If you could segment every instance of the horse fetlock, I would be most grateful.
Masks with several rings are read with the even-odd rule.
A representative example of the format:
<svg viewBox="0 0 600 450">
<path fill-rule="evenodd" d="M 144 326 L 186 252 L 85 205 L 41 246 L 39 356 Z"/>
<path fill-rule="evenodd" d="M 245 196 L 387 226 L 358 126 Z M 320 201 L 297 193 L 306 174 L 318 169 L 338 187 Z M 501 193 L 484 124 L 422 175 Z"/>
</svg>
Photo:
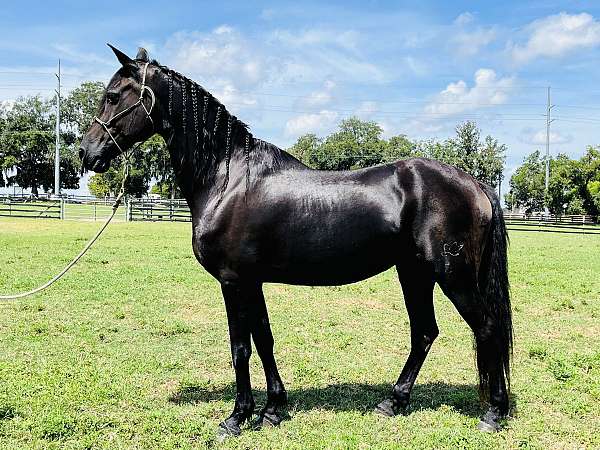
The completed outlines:
<svg viewBox="0 0 600 450">
<path fill-rule="evenodd" d="M 279 390 L 275 390 L 271 392 L 268 393 L 268 404 L 272 404 L 276 406 L 283 406 L 287 405 L 288 401 L 288 397 L 287 392 L 284 388 Z"/>
<path fill-rule="evenodd" d="M 407 408 L 410 398 L 410 392 L 413 384 L 397 384 L 393 386 L 392 395 L 392 399 L 394 402 L 394 404 L 400 408 Z"/>
</svg>

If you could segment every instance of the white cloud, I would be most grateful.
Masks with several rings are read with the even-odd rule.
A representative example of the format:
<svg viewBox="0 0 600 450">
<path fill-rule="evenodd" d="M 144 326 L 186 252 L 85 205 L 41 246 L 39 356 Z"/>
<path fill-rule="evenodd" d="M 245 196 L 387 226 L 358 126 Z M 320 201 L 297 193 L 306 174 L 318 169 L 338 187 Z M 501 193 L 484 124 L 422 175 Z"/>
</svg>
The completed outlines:
<svg viewBox="0 0 600 450">
<path fill-rule="evenodd" d="M 334 111 L 322 110 L 317 113 L 302 114 L 287 121 L 285 128 L 285 134 L 289 137 L 297 137 L 304 134 L 309 133 L 321 134 L 330 131 L 337 121 L 338 113 Z"/>
<path fill-rule="evenodd" d="M 51 46 L 57 51 L 61 58 L 78 63 L 76 64 L 94 65 L 115 66 L 116 59 L 114 57 L 110 58 L 105 52 L 102 57 L 97 55 L 98 54 L 81 51 L 71 45 L 65 44 L 55 44 Z"/>
<path fill-rule="evenodd" d="M 369 119 L 373 117 L 379 110 L 379 106 L 378 106 L 377 102 L 371 101 L 364 101 L 360 103 L 359 107 L 355 110 L 354 115 L 361 117 L 363 119 Z"/>
<path fill-rule="evenodd" d="M 509 48 L 514 63 L 524 63 L 539 57 L 562 57 L 579 49 L 590 48 L 600 45 L 600 22 L 588 13 L 575 14 L 571 15 L 564 12 L 534 21 L 525 28 L 529 36 L 527 42 L 522 45 L 509 43 Z"/>
<path fill-rule="evenodd" d="M 167 41 L 165 54 L 172 55 L 169 59 L 169 63 L 180 71 L 193 76 L 197 76 L 203 80 L 213 81 L 214 79 L 231 81 L 235 79 L 236 85 L 254 85 L 260 82 L 267 76 L 266 69 L 266 58 L 245 39 L 231 27 L 223 25 L 209 33 L 191 32 L 179 32 Z"/>
<path fill-rule="evenodd" d="M 482 68 L 477 70 L 474 76 L 474 85 L 470 88 L 465 81 L 461 80 L 457 82 L 449 84 L 443 91 L 436 95 L 433 101 L 424 107 L 424 111 L 429 114 L 434 114 L 439 117 L 462 113 L 463 112 L 505 103 L 508 98 L 508 91 L 514 84 L 514 80 L 512 77 L 498 78 L 494 70 Z"/>
<path fill-rule="evenodd" d="M 316 28 L 301 30 L 276 30 L 271 32 L 267 43 L 280 52 L 284 57 L 277 62 L 277 67 L 281 69 L 278 74 L 280 79 L 293 82 L 302 81 L 320 81 L 330 76 L 336 79 L 381 81 L 385 80 L 386 76 L 378 65 L 374 64 L 371 59 L 362 54 L 370 50 L 369 42 L 358 32 L 351 30 L 339 30 Z"/>
<path fill-rule="evenodd" d="M 221 34 L 232 34 L 234 31 L 235 30 L 231 27 L 227 25 L 221 25 L 214 30 L 214 34 L 220 35 Z"/>
<path fill-rule="evenodd" d="M 533 145 L 546 145 L 546 129 L 541 129 L 537 130 L 529 127 L 522 129 L 519 139 L 522 142 Z M 566 135 L 559 132 L 551 130 L 549 136 L 550 144 L 563 144 L 571 142 L 573 139 L 572 135 Z"/>
<path fill-rule="evenodd" d="M 262 19 L 266 21 L 272 20 L 275 16 L 276 15 L 276 11 L 274 9 L 270 8 L 267 8 L 262 10 L 259 16 Z"/>
<path fill-rule="evenodd" d="M 315 28 L 300 31 L 282 30 L 277 30 L 272 34 L 272 39 L 280 42 L 290 47 L 302 48 L 308 46 L 313 46 L 332 45 L 340 47 L 347 50 L 356 50 L 360 41 L 360 37 L 358 33 L 352 30 L 340 31 Z"/>
<path fill-rule="evenodd" d="M 474 21 L 474 16 L 472 13 L 468 12 L 464 12 L 457 16 L 453 23 L 458 26 L 464 26 Z"/>
<path fill-rule="evenodd" d="M 322 89 L 317 90 L 310 93 L 307 97 L 302 99 L 303 100 L 299 103 L 303 106 L 314 107 L 322 107 L 329 104 L 333 101 L 333 92 L 336 86 L 336 83 L 330 80 L 326 80 L 323 85 Z"/>
<path fill-rule="evenodd" d="M 253 96 L 241 91 L 234 85 L 226 81 L 221 81 L 217 87 L 211 90 L 211 93 L 225 105 L 232 105 L 236 107 L 245 106 L 253 106 L 257 104 L 257 100 Z"/>
<path fill-rule="evenodd" d="M 405 56 L 403 59 L 406 66 L 413 73 L 418 76 L 423 76 L 427 74 L 428 68 L 422 61 L 415 58 L 411 56 Z"/>
<path fill-rule="evenodd" d="M 258 104 L 256 97 L 252 92 L 260 89 L 269 79 L 270 75 L 267 69 L 269 58 L 255 46 L 251 40 L 245 38 L 233 27 L 226 25 L 222 25 L 209 32 L 178 32 L 168 39 L 160 53 L 170 56 L 165 63 L 204 85 L 221 101 L 230 107 L 234 112 L 238 109 Z"/>
<path fill-rule="evenodd" d="M 482 49 L 494 41 L 497 36 L 497 31 L 495 27 L 472 26 L 475 19 L 472 13 L 466 12 L 459 15 L 454 22 L 454 27 L 449 28 L 451 35 L 448 41 L 452 51 L 462 56 L 472 56 L 478 53 Z"/>
<path fill-rule="evenodd" d="M 451 40 L 452 45 L 461 56 L 473 56 L 496 39 L 497 35 L 496 28 L 487 28 L 480 27 L 471 31 L 462 31 L 456 34 Z"/>
</svg>

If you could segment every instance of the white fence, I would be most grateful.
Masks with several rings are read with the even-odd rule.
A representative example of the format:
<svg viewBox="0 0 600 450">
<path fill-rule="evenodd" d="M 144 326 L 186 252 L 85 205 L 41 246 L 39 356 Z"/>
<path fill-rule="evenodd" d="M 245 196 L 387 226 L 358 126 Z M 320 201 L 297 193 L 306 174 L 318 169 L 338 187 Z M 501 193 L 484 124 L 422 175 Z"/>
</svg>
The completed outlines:
<svg viewBox="0 0 600 450">
<path fill-rule="evenodd" d="M 68 220 L 96 221 L 105 220 L 111 212 L 114 198 L 108 198 L 98 199 L 94 197 L 70 196 L 55 199 L 47 195 L 42 195 L 35 198 L 27 195 L 0 195 L 0 217 L 49 218 Z M 600 224 L 597 217 L 586 215 L 569 215 L 557 216 L 540 213 L 529 214 L 505 212 L 504 216 L 509 230 L 518 231 L 531 231 L 561 233 L 571 233 L 600 234 Z M 163 199 L 137 198 L 128 198 L 115 217 L 116 221 L 158 221 L 191 222 L 191 215 L 186 201 L 182 199 L 167 200 Z"/>
<path fill-rule="evenodd" d="M 528 214 L 504 212 L 504 216 L 508 230 L 519 231 L 531 231 L 561 233 L 594 234 L 600 234 L 600 226 L 597 217 L 586 215 L 565 215 L 559 216 L 551 215 L 547 215 L 543 213 Z"/>
</svg>

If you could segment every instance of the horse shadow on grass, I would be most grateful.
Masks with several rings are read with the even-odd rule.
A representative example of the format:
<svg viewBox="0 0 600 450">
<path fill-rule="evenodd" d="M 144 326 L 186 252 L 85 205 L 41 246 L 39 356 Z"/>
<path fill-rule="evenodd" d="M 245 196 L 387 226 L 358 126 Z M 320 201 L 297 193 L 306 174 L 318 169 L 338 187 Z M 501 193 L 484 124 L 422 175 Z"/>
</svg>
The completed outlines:
<svg viewBox="0 0 600 450">
<path fill-rule="evenodd" d="M 293 388 L 288 391 L 288 410 L 293 411 L 306 411 L 316 409 L 336 411 L 354 411 L 365 413 L 372 411 L 379 402 L 391 394 L 391 384 L 345 383 L 340 383 L 321 387 L 307 388 Z M 483 411 L 476 386 L 471 384 L 451 384 L 440 382 L 416 384 L 411 395 L 411 399 L 407 414 L 421 410 L 436 410 L 443 406 L 450 407 L 462 414 L 471 417 L 479 417 Z M 182 386 L 173 394 L 169 397 L 169 401 L 176 404 L 186 404 L 207 403 L 217 401 L 233 401 L 235 397 L 235 383 L 220 386 Z M 264 389 L 253 389 L 257 406 L 266 402 L 266 393 Z"/>
</svg>

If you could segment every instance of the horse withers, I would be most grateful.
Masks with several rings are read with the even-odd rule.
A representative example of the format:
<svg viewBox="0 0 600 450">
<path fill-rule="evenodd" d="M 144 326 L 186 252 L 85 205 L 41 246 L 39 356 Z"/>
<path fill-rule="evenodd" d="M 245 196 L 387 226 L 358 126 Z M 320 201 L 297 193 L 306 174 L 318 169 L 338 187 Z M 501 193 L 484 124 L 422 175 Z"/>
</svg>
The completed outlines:
<svg viewBox="0 0 600 450">
<path fill-rule="evenodd" d="M 280 424 L 287 397 L 274 357 L 272 335 L 262 285 L 271 282 L 304 285 L 339 285 L 359 281 L 396 266 L 411 326 L 411 351 L 390 396 L 375 407 L 376 412 L 392 417 L 406 410 L 413 384 L 438 332 L 433 305 L 433 286 L 437 282 L 474 332 L 481 393 L 490 402 L 478 428 L 494 432 L 509 409 L 508 391 L 512 345 L 512 325 L 507 268 L 507 234 L 499 201 L 492 189 L 458 169 L 432 160 L 415 158 L 358 170 L 336 172 L 311 170 L 282 149 L 253 137 L 248 128 L 204 88 L 180 74 L 149 59 L 146 51 L 141 48 L 134 60 L 113 47 L 121 67 L 109 82 L 96 119 L 82 140 L 80 152 L 84 167 L 99 172 L 106 171 L 114 157 L 157 132 L 166 140 L 176 178 L 192 214 L 193 250 L 198 261 L 221 285 L 227 313 L 237 391 L 233 413 L 219 425 L 221 435 L 238 435 L 244 422 L 251 419 L 255 406 L 250 384 L 249 365 L 252 338 L 263 364 L 267 386 L 267 400 L 254 425 Z"/>
</svg>

